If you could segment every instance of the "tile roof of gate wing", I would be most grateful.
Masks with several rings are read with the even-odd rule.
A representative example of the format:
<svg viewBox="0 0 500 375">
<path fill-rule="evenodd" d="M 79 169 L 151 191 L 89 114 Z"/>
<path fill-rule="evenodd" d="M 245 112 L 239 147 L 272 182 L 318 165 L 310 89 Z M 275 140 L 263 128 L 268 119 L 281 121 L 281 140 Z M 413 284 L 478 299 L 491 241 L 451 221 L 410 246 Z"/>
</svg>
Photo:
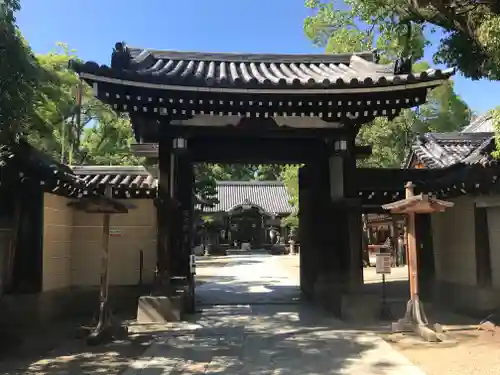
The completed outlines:
<svg viewBox="0 0 500 375">
<path fill-rule="evenodd" d="M 374 54 L 370 52 L 351 54 L 325 54 L 307 55 L 207 53 L 148 50 L 128 47 L 126 52 L 120 54 L 120 64 L 112 64 L 112 68 L 92 62 L 83 63 L 71 61 L 71 67 L 85 79 L 94 80 L 119 79 L 121 83 L 130 85 L 135 83 L 159 85 L 178 86 L 182 89 L 192 88 L 239 89 L 243 90 L 264 89 L 336 89 L 355 87 L 366 88 L 400 86 L 415 83 L 430 87 L 440 85 L 440 80 L 448 78 L 454 74 L 454 69 L 430 69 L 422 73 L 394 74 L 394 66 L 374 63 Z"/>
<path fill-rule="evenodd" d="M 448 167 L 460 163 L 468 165 L 480 165 L 487 166 L 494 162 L 491 153 L 494 149 L 494 133 L 473 133 L 454 132 L 450 133 L 427 133 L 418 137 L 412 146 L 412 154 L 422 163 L 428 168 L 439 168 Z M 411 163 L 411 155 L 407 161 Z"/>
<path fill-rule="evenodd" d="M 21 180 L 27 178 L 38 182 L 45 187 L 47 191 L 52 192 L 64 193 L 61 188 L 65 187 L 75 191 L 84 188 L 83 182 L 75 175 L 69 167 L 53 159 L 48 155 L 32 146 L 27 140 L 21 138 L 16 141 L 13 140 L 7 144 L 0 144 L 0 183 L 8 183 L 7 179 L 10 177 Z"/>
<path fill-rule="evenodd" d="M 139 189 L 154 190 L 157 186 L 157 179 L 142 166 L 72 166 L 73 173 L 82 179 L 88 186 L 103 186 L 109 184 L 119 188 L 130 189 Z"/>
<path fill-rule="evenodd" d="M 252 204 L 263 209 L 268 213 L 273 214 L 288 214 L 292 213 L 294 209 L 289 202 L 291 198 L 283 182 L 279 181 L 218 181 L 216 186 L 218 203 L 214 207 L 205 209 L 206 212 L 226 212 L 249 201 Z"/>
</svg>

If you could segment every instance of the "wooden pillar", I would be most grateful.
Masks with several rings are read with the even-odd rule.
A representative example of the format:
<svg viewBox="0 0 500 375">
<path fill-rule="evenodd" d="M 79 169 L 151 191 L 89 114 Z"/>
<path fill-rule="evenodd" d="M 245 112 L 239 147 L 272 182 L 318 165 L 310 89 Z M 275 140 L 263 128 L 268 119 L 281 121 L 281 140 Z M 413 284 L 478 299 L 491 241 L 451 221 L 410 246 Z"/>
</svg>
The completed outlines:
<svg viewBox="0 0 500 375">
<path fill-rule="evenodd" d="M 193 169 L 187 149 L 174 149 L 172 166 L 174 171 L 172 180 L 173 186 L 172 196 L 173 206 L 171 214 L 171 243 L 172 249 L 171 254 L 172 268 L 172 276 L 178 278 L 185 278 L 189 276 L 189 259 L 192 249 L 193 206 Z"/>
<path fill-rule="evenodd" d="M 474 209 L 475 227 L 475 244 L 476 266 L 476 274 L 477 286 L 485 288 L 491 287 L 492 283 L 492 271 L 491 252 L 489 236 L 490 228 L 487 212 L 488 208 L 484 207 L 477 207 L 477 204 Z"/>
<path fill-rule="evenodd" d="M 157 282 L 158 292 L 162 293 L 166 292 L 169 293 L 169 279 L 172 273 L 171 248 L 172 247 L 170 234 L 171 228 L 172 208 L 171 191 L 172 187 L 171 182 L 171 173 L 173 172 L 171 166 L 172 148 L 171 138 L 166 134 L 160 134 L 159 145 L 158 172 L 158 196 L 156 200 L 157 220 Z"/>
<path fill-rule="evenodd" d="M 307 260 L 304 255 L 309 247 L 308 240 L 309 234 L 308 230 L 307 217 L 308 213 L 307 200 L 308 200 L 306 186 L 306 173 L 305 166 L 298 169 L 299 193 L 299 213 L 298 217 L 299 221 L 299 226 L 298 230 L 300 246 L 301 246 L 300 259 L 300 287 L 302 292 L 306 297 L 310 298 L 310 287 L 308 286 L 307 273 L 307 266 L 308 268 Z"/>
<path fill-rule="evenodd" d="M 431 218 L 430 214 L 420 214 L 415 216 L 415 225 L 418 263 L 417 261 L 419 281 L 418 282 L 420 291 L 419 296 L 421 300 L 427 300 L 432 298 L 432 286 L 435 275 L 435 269 L 433 249 L 432 229 L 431 224 Z"/>
<path fill-rule="evenodd" d="M 349 271 L 347 289 L 352 292 L 363 284 L 363 243 L 362 239 L 363 233 L 362 206 L 361 198 L 359 199 L 357 182 L 354 178 L 357 166 L 356 163 L 356 158 L 353 153 L 355 146 L 355 135 L 348 142 L 348 150 L 343 159 L 343 170 L 342 170 L 344 185 L 344 197 L 347 201 L 347 211 L 349 227 L 348 230 L 349 234 L 348 249 L 345 250 L 349 252 Z"/>
<path fill-rule="evenodd" d="M 176 180 L 176 197 L 178 201 L 179 212 L 180 216 L 181 230 L 178 237 L 178 254 L 180 258 L 179 264 L 180 268 L 179 270 L 180 276 L 189 277 L 189 266 L 190 256 L 192 252 L 193 213 L 193 168 L 187 152 L 178 156 Z"/>
<path fill-rule="evenodd" d="M 300 253 L 300 286 L 303 293 L 307 298 L 312 298 L 314 279 L 314 249 L 312 239 L 314 233 L 313 226 L 313 220 L 311 206 L 312 197 L 310 176 L 310 166 L 306 165 L 299 169 L 299 231 Z"/>
<path fill-rule="evenodd" d="M 395 216 L 391 215 L 390 233 L 391 237 L 392 245 L 392 260 L 393 266 L 399 266 L 398 247 L 398 237 L 397 224 L 397 220 Z"/>
<path fill-rule="evenodd" d="M 332 191 L 338 191 L 338 185 L 333 185 L 334 181 L 330 172 L 331 164 L 326 153 L 315 162 L 311 164 L 311 171 L 309 181 L 311 185 L 310 190 L 311 201 L 310 206 L 311 215 L 310 215 L 313 234 L 311 246 L 314 250 L 309 260 L 314 264 L 311 272 L 314 276 L 313 281 L 313 296 L 317 303 L 336 314 L 340 315 L 341 290 L 345 273 L 343 267 L 346 263 L 344 257 L 348 254 L 344 251 L 348 235 L 348 221 L 342 206 L 332 203 Z"/>
<path fill-rule="evenodd" d="M 415 212 L 411 212 L 407 214 L 407 231 L 408 261 L 409 282 L 410 286 L 410 299 L 414 301 L 418 299 L 418 284 L 417 275 L 418 269 L 417 254 L 415 232 Z M 413 197 L 413 185 L 409 182 L 405 187 L 406 199 Z"/>
<path fill-rule="evenodd" d="M 362 241 L 363 234 L 362 209 L 361 200 L 357 199 L 350 199 L 347 203 L 348 227 L 348 233 L 349 237 L 348 242 L 348 249 L 345 250 L 349 252 L 348 274 L 347 279 L 348 283 L 344 286 L 347 291 L 354 291 L 363 284 L 363 239 Z"/>
<path fill-rule="evenodd" d="M 356 187 L 351 178 L 354 174 L 356 166 L 355 159 L 347 150 L 347 154 L 330 156 L 329 161 L 330 196 L 333 204 L 333 213 L 335 224 L 332 229 L 336 232 L 334 242 L 340 268 L 337 282 L 341 283 L 341 290 L 345 292 L 354 290 L 362 284 L 363 280 L 363 270 L 362 259 L 363 248 L 362 239 L 363 231 L 361 202 L 357 195 Z"/>
<path fill-rule="evenodd" d="M 12 277 L 7 285 L 8 291 L 22 293 L 38 293 L 42 291 L 43 285 L 43 224 L 44 194 L 39 184 L 20 184 L 17 188 L 16 195 L 11 198 L 17 200 L 16 215 L 11 239 L 12 253 Z"/>
</svg>

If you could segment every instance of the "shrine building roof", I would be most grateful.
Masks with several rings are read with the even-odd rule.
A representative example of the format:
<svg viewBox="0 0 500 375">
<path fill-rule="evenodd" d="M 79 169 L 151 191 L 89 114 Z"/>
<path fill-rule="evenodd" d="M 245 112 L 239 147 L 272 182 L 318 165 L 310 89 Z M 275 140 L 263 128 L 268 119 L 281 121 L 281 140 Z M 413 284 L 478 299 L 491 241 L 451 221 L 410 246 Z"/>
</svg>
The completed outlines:
<svg viewBox="0 0 500 375">
<path fill-rule="evenodd" d="M 293 206 L 289 203 L 291 198 L 284 183 L 280 181 L 217 181 L 216 186 L 216 197 L 218 202 L 212 207 L 205 208 L 205 212 L 229 212 L 239 206 L 246 204 L 260 208 L 266 213 L 271 214 L 291 214 L 294 210 Z"/>
</svg>

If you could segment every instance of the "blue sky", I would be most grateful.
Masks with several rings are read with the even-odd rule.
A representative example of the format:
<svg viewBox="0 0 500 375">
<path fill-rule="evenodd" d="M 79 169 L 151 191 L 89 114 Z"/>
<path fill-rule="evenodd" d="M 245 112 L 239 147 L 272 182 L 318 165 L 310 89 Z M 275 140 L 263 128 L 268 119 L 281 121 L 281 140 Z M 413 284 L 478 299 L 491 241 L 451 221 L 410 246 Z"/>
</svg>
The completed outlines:
<svg viewBox="0 0 500 375">
<path fill-rule="evenodd" d="M 56 42 L 65 42 L 83 59 L 109 64 L 112 48 L 117 41 L 125 40 L 129 45 L 148 48 L 193 51 L 228 52 L 309 53 L 322 53 L 303 34 L 303 19 L 310 14 L 303 0 L 197 0 L 185 1 L 163 0 L 92 0 L 80 1 L 58 0 L 21 0 L 23 8 L 18 17 L 18 24 L 35 52 L 44 53 L 54 49 Z M 471 81 L 457 75 L 455 79 L 455 89 L 474 111 L 481 113 L 500 104 L 500 82 Z M 427 55 L 430 62 L 430 50 Z"/>
</svg>

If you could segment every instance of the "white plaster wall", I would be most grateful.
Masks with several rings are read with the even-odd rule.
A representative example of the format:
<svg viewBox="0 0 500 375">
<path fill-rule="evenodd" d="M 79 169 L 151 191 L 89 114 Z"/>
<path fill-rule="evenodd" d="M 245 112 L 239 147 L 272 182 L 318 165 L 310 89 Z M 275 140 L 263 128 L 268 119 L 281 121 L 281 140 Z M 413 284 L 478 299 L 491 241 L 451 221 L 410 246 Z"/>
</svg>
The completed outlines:
<svg viewBox="0 0 500 375">
<path fill-rule="evenodd" d="M 433 245 L 437 280 L 450 282 L 467 285 L 476 285 L 475 230 L 474 205 L 474 199 L 471 197 L 461 197 L 453 200 L 455 206 L 442 213 L 436 213 L 431 215 L 433 234 Z"/>
<path fill-rule="evenodd" d="M 490 252 L 491 262 L 492 280 L 492 284 L 493 288 L 500 288 L 500 207 L 491 207 L 487 209 L 487 213 L 489 233 Z"/>
</svg>

